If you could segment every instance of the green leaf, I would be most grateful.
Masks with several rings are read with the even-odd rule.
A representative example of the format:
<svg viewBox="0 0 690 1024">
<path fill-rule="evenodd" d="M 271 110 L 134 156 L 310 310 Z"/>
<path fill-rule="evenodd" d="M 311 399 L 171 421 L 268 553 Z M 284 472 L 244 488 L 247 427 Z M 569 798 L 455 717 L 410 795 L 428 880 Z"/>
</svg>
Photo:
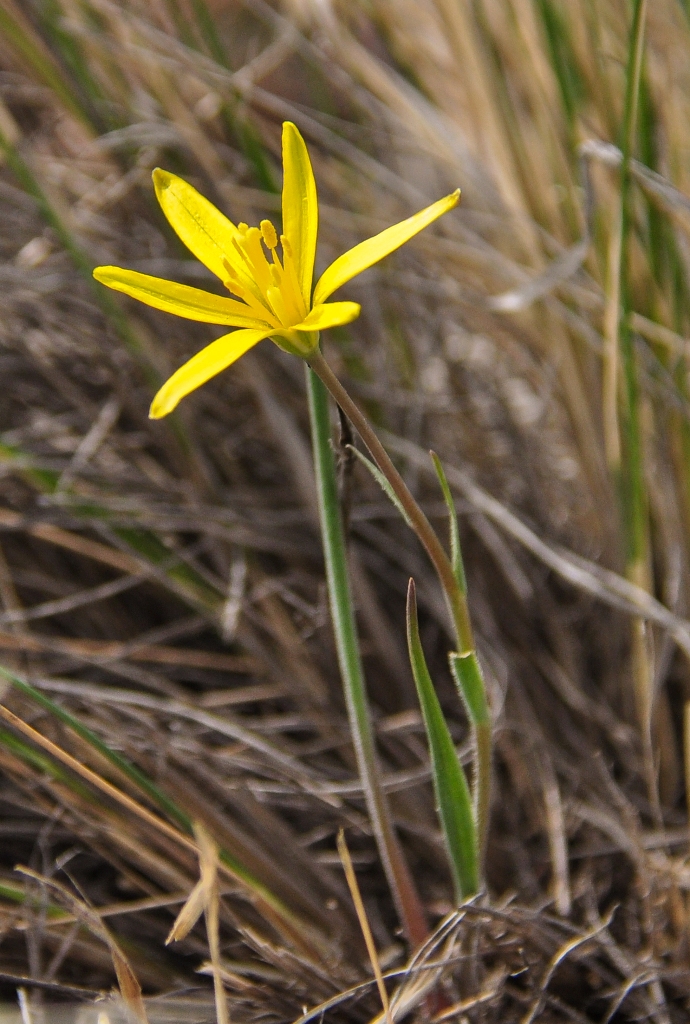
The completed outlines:
<svg viewBox="0 0 690 1024">
<path fill-rule="evenodd" d="M 103 742 L 95 733 L 64 709 L 31 685 L 0 665 L 0 674 L 25 695 L 65 724 L 123 773 L 163 811 L 188 834 L 193 834 L 192 819 L 168 796 L 134 765 Z M 301 923 L 273 892 L 234 855 L 221 848 L 220 859 L 251 892 L 280 917 L 282 922 L 294 930 L 296 926 L 301 928 Z M 75 791 L 92 800 L 92 795 L 89 789 L 40 751 L 36 751 L 22 740 L 6 730 L 0 730 L 0 743 L 17 754 L 34 767 L 69 785 Z"/>
<path fill-rule="evenodd" d="M 431 451 L 430 454 L 443 494 L 449 514 L 451 554 L 451 562 L 454 574 L 462 594 L 467 594 L 467 587 L 461 548 L 457 514 L 449 485 L 441 463 L 435 452 Z"/>
<path fill-rule="evenodd" d="M 0 675 L 6 679 L 21 692 L 70 728 L 82 739 L 125 775 L 162 810 L 187 832 L 191 834 L 192 828 L 191 819 L 158 787 L 143 773 L 124 757 L 113 750 L 92 731 L 72 715 L 41 692 L 4 667 L 0 665 Z M 42 754 L 35 756 L 46 757 Z"/>
<path fill-rule="evenodd" d="M 481 670 L 474 650 L 461 654 L 453 652 L 449 654 L 450 668 L 472 724 L 476 726 L 489 724 L 490 720 L 486 697 L 486 690 Z"/>
<path fill-rule="evenodd" d="M 407 608 L 407 630 L 409 657 L 423 715 L 430 752 L 434 789 L 452 873 L 457 902 L 477 893 L 479 886 L 479 857 L 477 831 L 471 796 L 464 770 L 459 760 L 433 684 L 426 663 L 419 635 L 414 581 L 410 580 Z"/>
<path fill-rule="evenodd" d="M 359 460 L 368 470 L 400 513 L 408 527 L 414 529 L 413 525 L 408 515 L 391 486 L 388 480 L 378 467 L 361 452 L 353 446 L 347 446 Z"/>
</svg>

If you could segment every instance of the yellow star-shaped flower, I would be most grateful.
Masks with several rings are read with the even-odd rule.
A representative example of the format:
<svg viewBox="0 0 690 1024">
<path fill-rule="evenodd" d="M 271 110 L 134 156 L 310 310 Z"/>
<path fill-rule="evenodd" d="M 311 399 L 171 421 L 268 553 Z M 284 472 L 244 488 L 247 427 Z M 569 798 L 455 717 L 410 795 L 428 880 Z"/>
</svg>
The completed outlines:
<svg viewBox="0 0 690 1024">
<path fill-rule="evenodd" d="M 192 320 L 241 328 L 212 342 L 177 370 L 156 393 L 149 414 L 158 419 L 170 413 L 183 397 L 232 364 L 258 342 L 269 337 L 287 351 L 305 358 L 318 347 L 320 330 L 349 323 L 359 315 L 361 307 L 356 302 L 325 302 L 339 287 L 388 255 L 459 202 L 459 190 L 360 244 L 336 259 L 325 271 L 311 292 L 318 231 L 318 200 L 313 172 L 305 142 L 293 122 L 283 123 L 283 156 L 284 178 L 282 196 L 283 233 L 279 237 L 268 219 L 261 222 L 260 228 L 234 224 L 183 179 L 160 169 L 153 170 L 153 179 L 157 197 L 168 221 L 188 249 L 221 280 L 233 297 L 221 296 L 196 288 L 117 267 L 105 266 L 94 269 L 95 280 L 157 308 Z"/>
</svg>

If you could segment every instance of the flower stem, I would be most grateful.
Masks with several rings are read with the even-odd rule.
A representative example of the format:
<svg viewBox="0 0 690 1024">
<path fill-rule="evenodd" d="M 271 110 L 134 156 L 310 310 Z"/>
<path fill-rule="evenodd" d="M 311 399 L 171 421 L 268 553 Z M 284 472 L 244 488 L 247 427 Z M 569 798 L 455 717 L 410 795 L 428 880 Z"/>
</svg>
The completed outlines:
<svg viewBox="0 0 690 1024">
<path fill-rule="evenodd" d="M 434 530 L 367 420 L 333 372 L 318 348 L 308 359 L 309 364 L 353 425 L 380 470 L 388 481 L 418 538 L 425 549 L 436 571 L 445 596 L 460 655 L 475 654 L 475 647 L 466 595 L 460 586 L 451 562 Z M 478 842 L 480 851 L 485 850 L 491 780 L 491 743 L 490 726 L 487 721 L 481 729 L 475 730 L 476 758 L 476 796 L 478 812 Z"/>
<path fill-rule="evenodd" d="M 416 501 L 373 430 L 364 416 L 335 375 L 319 350 L 309 356 L 308 362 L 356 429 L 377 465 L 388 481 L 405 511 L 414 530 L 433 564 L 441 583 L 448 606 L 452 625 L 458 641 L 458 653 L 463 654 L 475 649 L 474 645 L 466 597 L 460 590 L 449 558 L 426 516 Z"/>
<path fill-rule="evenodd" d="M 332 447 L 327 391 L 313 371 L 307 367 L 307 383 L 319 511 L 330 605 L 338 658 L 359 773 L 374 834 L 402 926 L 411 947 L 418 947 L 428 937 L 428 926 L 424 910 L 391 820 L 388 803 L 380 783 L 380 770 L 376 756 L 373 730 L 369 712 L 349 579 L 346 546 L 338 497 L 335 463 Z"/>
</svg>

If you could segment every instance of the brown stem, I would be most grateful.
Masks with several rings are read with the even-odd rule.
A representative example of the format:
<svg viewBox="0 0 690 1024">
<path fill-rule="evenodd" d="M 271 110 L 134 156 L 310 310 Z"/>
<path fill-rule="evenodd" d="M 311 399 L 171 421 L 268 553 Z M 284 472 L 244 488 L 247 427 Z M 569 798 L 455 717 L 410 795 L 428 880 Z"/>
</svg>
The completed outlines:
<svg viewBox="0 0 690 1024">
<path fill-rule="evenodd" d="M 354 426 L 381 471 L 385 475 L 408 517 L 414 530 L 433 564 L 441 583 L 448 606 L 452 624 L 458 640 L 460 654 L 475 650 L 466 599 L 457 582 L 449 559 L 429 521 L 409 490 L 403 479 L 368 422 L 335 375 L 318 348 L 308 359 L 310 365 Z"/>
</svg>

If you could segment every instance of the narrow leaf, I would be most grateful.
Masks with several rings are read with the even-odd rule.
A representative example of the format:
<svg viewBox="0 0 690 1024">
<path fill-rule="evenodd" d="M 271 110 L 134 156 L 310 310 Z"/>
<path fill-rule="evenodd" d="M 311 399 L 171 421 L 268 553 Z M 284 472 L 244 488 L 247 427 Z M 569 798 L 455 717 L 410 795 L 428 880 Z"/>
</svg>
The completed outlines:
<svg viewBox="0 0 690 1024">
<path fill-rule="evenodd" d="M 474 726 L 485 725 L 490 721 L 487 703 L 485 686 L 481 670 L 475 652 L 470 652 L 460 654 L 453 652 L 449 654 L 450 667 L 458 689 L 465 705 L 471 722 Z"/>
<path fill-rule="evenodd" d="M 407 630 L 409 657 L 423 715 L 430 752 L 434 789 L 452 873 L 457 902 L 475 894 L 479 887 L 479 862 L 477 832 L 471 796 L 464 770 L 459 760 L 427 667 L 419 635 L 414 581 L 410 579 L 407 608 Z"/>
<path fill-rule="evenodd" d="M 360 461 L 366 467 L 400 513 L 409 528 L 414 529 L 408 515 L 391 486 L 388 480 L 378 467 L 361 452 L 353 446 L 347 446 Z"/>
<path fill-rule="evenodd" d="M 451 554 L 451 560 L 453 571 L 462 594 L 467 594 L 466 580 L 460 542 L 459 528 L 456 509 L 448 482 L 440 460 L 435 452 L 431 451 L 430 455 L 444 496 L 449 515 Z"/>
<path fill-rule="evenodd" d="M 8 670 L 0 664 L 0 676 L 5 678 L 21 692 L 70 728 L 77 735 L 88 744 L 128 778 L 174 821 L 188 832 L 191 832 L 191 819 L 157 786 L 138 768 L 102 741 L 96 734 L 63 708 L 37 689 Z"/>
</svg>

